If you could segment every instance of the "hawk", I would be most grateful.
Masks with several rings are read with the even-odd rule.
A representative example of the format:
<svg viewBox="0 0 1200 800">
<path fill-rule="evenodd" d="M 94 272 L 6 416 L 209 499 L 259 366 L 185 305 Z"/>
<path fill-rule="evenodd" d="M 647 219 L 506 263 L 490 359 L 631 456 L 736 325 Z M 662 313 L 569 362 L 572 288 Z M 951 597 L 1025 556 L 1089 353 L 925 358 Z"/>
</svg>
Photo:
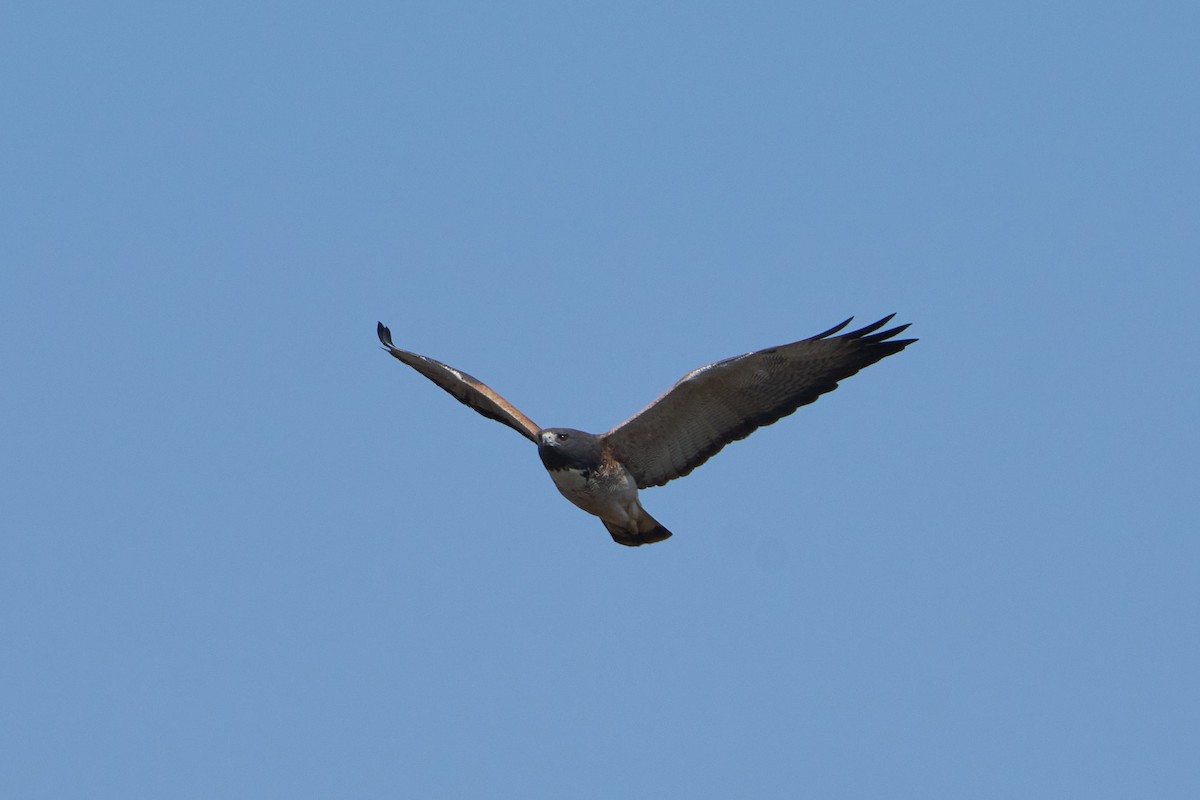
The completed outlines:
<svg viewBox="0 0 1200 800">
<path fill-rule="evenodd" d="M 394 347 L 390 330 L 380 322 L 376 331 L 384 349 L 481 415 L 507 425 L 537 445 L 539 457 L 560 493 L 578 507 L 599 518 L 616 543 L 632 547 L 662 541 L 673 535 L 642 508 L 637 492 L 689 474 L 728 444 L 774 422 L 837 388 L 838 382 L 918 340 L 893 338 L 908 328 L 907 324 L 880 331 L 895 314 L 857 330 L 840 334 L 853 318 L 807 339 L 718 361 L 688 373 L 646 408 L 608 432 L 596 435 L 569 428 L 542 428 L 497 393 L 472 376 L 433 359 Z"/>
</svg>

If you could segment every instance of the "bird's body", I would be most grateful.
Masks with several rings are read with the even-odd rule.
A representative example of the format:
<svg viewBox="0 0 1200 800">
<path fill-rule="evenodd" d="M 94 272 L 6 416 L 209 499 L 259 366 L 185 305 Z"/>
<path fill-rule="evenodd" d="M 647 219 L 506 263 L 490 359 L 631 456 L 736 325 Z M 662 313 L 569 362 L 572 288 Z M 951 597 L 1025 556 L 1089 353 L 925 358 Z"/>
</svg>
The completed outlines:
<svg viewBox="0 0 1200 800">
<path fill-rule="evenodd" d="M 480 414 L 513 428 L 537 445 L 540 458 L 560 493 L 579 508 L 600 518 L 615 542 L 633 547 L 666 539 L 672 534 L 642 508 L 637 490 L 659 485 L 688 474 L 730 442 L 741 439 L 836 388 L 838 381 L 916 341 L 891 338 L 908 327 L 904 325 L 876 333 L 892 316 L 856 331 L 836 336 L 851 320 L 808 339 L 716 362 L 689 373 L 644 410 L 607 433 L 596 435 L 568 428 L 542 429 L 489 387 L 469 375 L 427 357 L 395 348 L 388 327 L 378 324 L 379 339 L 392 356 L 410 366 Z"/>
<path fill-rule="evenodd" d="M 638 486 L 636 480 L 626 467 L 613 456 L 610 448 L 606 448 L 598 436 L 571 429 L 549 429 L 539 432 L 539 456 L 560 493 L 577 507 L 600 518 L 617 543 L 634 546 L 668 539 L 672 535 L 643 509 L 638 498 Z"/>
</svg>

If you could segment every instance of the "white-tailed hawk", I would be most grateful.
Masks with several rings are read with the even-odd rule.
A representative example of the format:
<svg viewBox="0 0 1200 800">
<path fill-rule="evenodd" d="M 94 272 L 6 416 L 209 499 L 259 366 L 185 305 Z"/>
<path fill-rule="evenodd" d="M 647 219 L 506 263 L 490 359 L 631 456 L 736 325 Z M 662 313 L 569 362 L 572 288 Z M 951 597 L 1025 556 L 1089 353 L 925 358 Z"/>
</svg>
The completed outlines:
<svg viewBox="0 0 1200 800">
<path fill-rule="evenodd" d="M 872 325 L 837 336 L 851 319 L 808 339 L 719 361 L 687 374 L 645 409 L 606 433 L 595 435 L 569 428 L 541 428 L 492 389 L 471 376 L 432 359 L 394 347 L 390 330 L 380 322 L 376 330 L 385 350 L 479 413 L 509 426 L 537 445 L 539 456 L 559 491 L 573 504 L 600 518 L 616 543 L 632 547 L 661 541 L 673 535 L 642 508 L 637 491 L 687 475 L 731 442 L 739 440 L 837 388 L 839 381 L 917 341 L 893 338 L 907 328 L 907 324 L 880 331 L 895 315 L 890 315 Z"/>
</svg>

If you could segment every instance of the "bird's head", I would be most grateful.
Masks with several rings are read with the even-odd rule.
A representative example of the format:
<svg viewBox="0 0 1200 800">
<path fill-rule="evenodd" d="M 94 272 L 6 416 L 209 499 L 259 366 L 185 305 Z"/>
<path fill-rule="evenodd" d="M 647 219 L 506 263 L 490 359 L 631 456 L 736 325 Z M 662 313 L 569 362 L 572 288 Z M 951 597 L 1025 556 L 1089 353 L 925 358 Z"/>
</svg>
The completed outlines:
<svg viewBox="0 0 1200 800">
<path fill-rule="evenodd" d="M 594 469 L 601 464 L 602 446 L 599 437 L 582 431 L 566 428 L 551 428 L 542 430 L 537 434 L 539 455 L 547 470 L 566 469 Z"/>
</svg>

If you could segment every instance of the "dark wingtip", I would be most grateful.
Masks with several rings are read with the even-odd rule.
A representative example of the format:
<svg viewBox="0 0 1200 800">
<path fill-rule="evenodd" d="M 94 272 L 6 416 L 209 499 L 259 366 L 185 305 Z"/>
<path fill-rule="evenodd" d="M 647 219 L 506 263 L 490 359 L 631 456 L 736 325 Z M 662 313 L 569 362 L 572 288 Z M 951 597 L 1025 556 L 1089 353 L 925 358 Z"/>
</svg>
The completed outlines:
<svg viewBox="0 0 1200 800">
<path fill-rule="evenodd" d="M 392 340 L 391 333 L 388 327 L 384 326 L 382 322 L 377 322 L 377 334 L 380 341 L 386 348 L 390 348 L 394 347 Z"/>
<path fill-rule="evenodd" d="M 843 334 L 835 338 L 854 340 L 859 340 L 870 343 L 880 342 L 898 334 L 910 326 L 905 324 L 880 333 L 875 333 L 891 321 L 897 314 L 892 313 L 873 323 L 858 329 Z M 830 329 L 814 336 L 809 337 L 809 341 L 818 340 L 832 337 L 845 329 L 854 318 L 851 317 Z"/>
<path fill-rule="evenodd" d="M 839 324 L 819 334 L 809 337 L 809 341 L 822 339 L 830 336 L 840 331 L 848 325 L 855 317 L 852 316 Z"/>
<path fill-rule="evenodd" d="M 910 327 L 911 323 L 901 325 L 876 333 L 860 337 L 862 341 L 873 343 L 888 340 Z"/>
<path fill-rule="evenodd" d="M 881 328 L 894 318 L 895 313 L 892 313 L 874 323 L 843 335 L 842 338 L 853 339 L 860 339 L 869 340 L 869 335 Z"/>
</svg>

